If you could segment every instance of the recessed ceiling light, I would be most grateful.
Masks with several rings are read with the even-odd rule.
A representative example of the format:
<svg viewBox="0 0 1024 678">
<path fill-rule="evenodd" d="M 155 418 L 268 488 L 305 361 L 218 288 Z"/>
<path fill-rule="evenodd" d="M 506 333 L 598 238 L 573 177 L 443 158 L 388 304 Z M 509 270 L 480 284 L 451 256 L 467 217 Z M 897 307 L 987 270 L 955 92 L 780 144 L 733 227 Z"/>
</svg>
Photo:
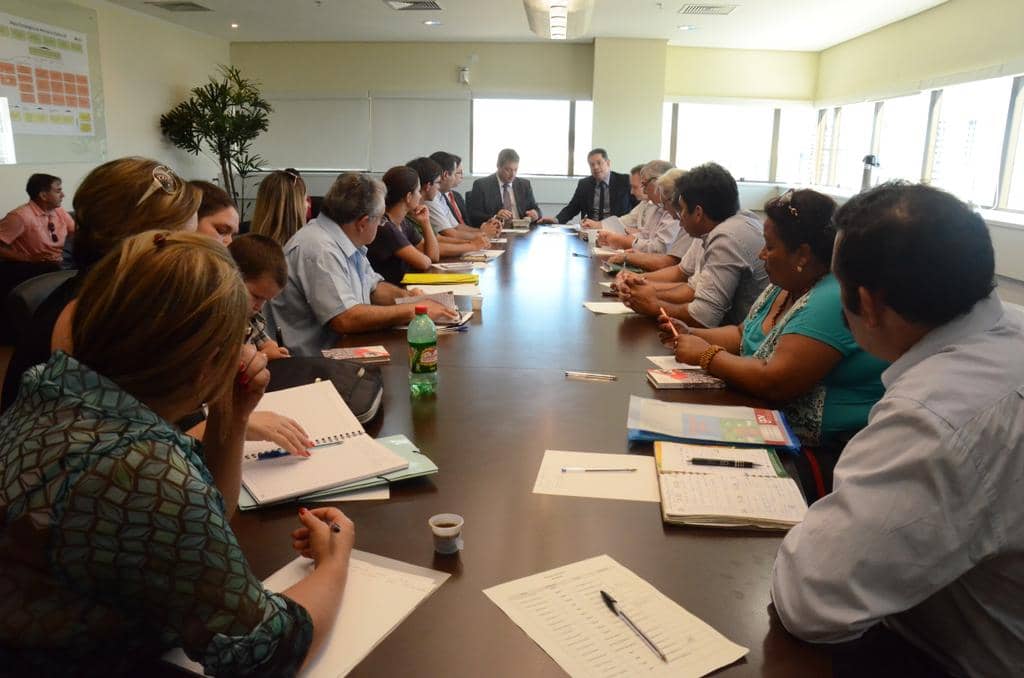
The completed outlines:
<svg viewBox="0 0 1024 678">
<path fill-rule="evenodd" d="M 682 31 L 694 31 L 698 29 L 698 26 L 694 25 L 680 25 L 679 24 L 678 29 Z"/>
<path fill-rule="evenodd" d="M 239 24 L 237 23 L 231 23 L 230 26 L 233 29 L 237 29 L 239 28 Z"/>
<path fill-rule="evenodd" d="M 442 25 L 442 22 L 438 20 L 427 20 L 423 21 L 424 25 L 433 27 Z"/>
</svg>

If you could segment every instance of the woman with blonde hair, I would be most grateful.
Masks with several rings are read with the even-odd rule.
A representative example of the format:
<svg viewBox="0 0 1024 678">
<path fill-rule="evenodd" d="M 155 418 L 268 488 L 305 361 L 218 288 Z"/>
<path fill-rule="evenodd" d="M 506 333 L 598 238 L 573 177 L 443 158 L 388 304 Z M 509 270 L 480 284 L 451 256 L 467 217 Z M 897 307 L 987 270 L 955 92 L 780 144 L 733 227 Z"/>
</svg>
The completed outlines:
<svg viewBox="0 0 1024 678">
<path fill-rule="evenodd" d="M 225 246 L 204 235 L 163 230 L 131 236 L 92 269 L 82 286 L 73 320 L 73 355 L 59 351 L 27 372 L 21 397 L 0 419 L 0 473 L 13 481 L 0 488 L 0 639 L 5 648 L 5 668 L 19 674 L 102 675 L 130 673 L 165 650 L 180 645 L 212 675 L 293 675 L 323 640 L 339 608 L 355 533 L 351 522 L 336 508 L 300 509 L 292 547 L 315 562 L 313 572 L 280 595 L 268 592 L 250 569 L 229 524 L 238 500 L 243 436 L 249 416 L 269 381 L 265 357 L 242 343 L 248 300 L 244 284 Z M 203 402 L 210 404 L 207 441 L 202 443 L 182 434 L 170 423 Z"/>
<path fill-rule="evenodd" d="M 22 330 L 4 380 L 0 411 L 9 407 L 17 394 L 21 376 L 29 366 L 47 361 L 53 347 L 58 319 L 77 294 L 85 275 L 92 266 L 127 237 L 149 229 L 196 230 L 197 212 L 201 203 L 201 192 L 181 179 L 169 168 L 155 160 L 139 157 L 126 157 L 104 163 L 91 171 L 82 181 L 74 195 L 73 204 L 76 232 L 73 248 L 73 257 L 78 274 L 55 289 L 37 309 L 29 326 Z M 64 322 L 61 340 L 69 340 L 69 324 Z"/>
<path fill-rule="evenodd" d="M 304 180 L 297 173 L 285 171 L 274 171 L 264 177 L 259 186 L 250 231 L 254 233 L 272 238 L 282 246 L 306 223 L 306 186 Z"/>
</svg>

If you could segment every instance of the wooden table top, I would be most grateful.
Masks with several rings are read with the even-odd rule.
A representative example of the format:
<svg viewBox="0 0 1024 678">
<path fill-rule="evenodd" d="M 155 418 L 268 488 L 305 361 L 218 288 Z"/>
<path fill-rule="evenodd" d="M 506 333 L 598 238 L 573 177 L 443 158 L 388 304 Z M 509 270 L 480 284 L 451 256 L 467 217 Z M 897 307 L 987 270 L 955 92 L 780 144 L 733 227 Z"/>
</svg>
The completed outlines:
<svg viewBox="0 0 1024 678">
<path fill-rule="evenodd" d="M 449 573 L 453 576 L 356 667 L 352 676 L 562 676 L 561 668 L 481 592 L 487 587 L 606 553 L 732 640 L 751 649 L 745 659 L 714 674 L 719 676 L 821 676 L 831 672 L 827 653 L 790 636 L 769 611 L 770 571 L 781 534 L 679 527 L 662 524 L 658 503 L 590 499 L 532 494 L 534 480 L 545 449 L 651 454 L 650 446 L 629 446 L 625 438 L 629 394 L 679 401 L 725 404 L 757 404 L 732 391 L 656 391 L 646 382 L 647 356 L 663 354 L 652 319 L 633 316 L 597 316 L 581 306 L 586 300 L 602 300 L 598 281 L 611 279 L 598 269 L 598 260 L 573 256 L 569 252 L 587 253 L 585 244 L 574 236 L 539 230 L 523 236 L 508 235 L 507 251 L 480 275 L 484 301 L 468 331 L 439 337 L 439 384 L 436 398 L 413 401 L 408 394 L 405 332 L 391 331 L 346 337 L 341 346 L 385 344 L 393 360 L 382 368 L 386 388 L 380 414 L 365 427 L 374 436 L 405 434 L 441 468 L 437 475 L 391 486 L 391 500 L 339 504 L 356 525 L 356 548 Z M 265 577 L 294 558 L 288 534 L 297 524 L 295 504 L 237 514 L 231 523 L 256 575 Z M 464 515 L 464 549 L 459 556 L 434 556 L 427 518 L 442 511 Z M 567 381 L 566 369 L 617 374 L 618 382 Z"/>
</svg>

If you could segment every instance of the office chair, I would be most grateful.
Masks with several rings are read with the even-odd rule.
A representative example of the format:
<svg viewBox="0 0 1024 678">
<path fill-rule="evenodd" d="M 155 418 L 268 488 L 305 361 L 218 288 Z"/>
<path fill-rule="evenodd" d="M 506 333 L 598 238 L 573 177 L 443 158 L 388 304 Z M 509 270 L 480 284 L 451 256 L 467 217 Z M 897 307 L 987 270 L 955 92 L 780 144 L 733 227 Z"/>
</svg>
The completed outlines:
<svg viewBox="0 0 1024 678">
<path fill-rule="evenodd" d="M 4 307 L 16 339 L 30 321 L 38 306 L 58 287 L 78 272 L 74 270 L 59 270 L 34 277 L 20 283 L 12 289 L 5 300 Z"/>
</svg>

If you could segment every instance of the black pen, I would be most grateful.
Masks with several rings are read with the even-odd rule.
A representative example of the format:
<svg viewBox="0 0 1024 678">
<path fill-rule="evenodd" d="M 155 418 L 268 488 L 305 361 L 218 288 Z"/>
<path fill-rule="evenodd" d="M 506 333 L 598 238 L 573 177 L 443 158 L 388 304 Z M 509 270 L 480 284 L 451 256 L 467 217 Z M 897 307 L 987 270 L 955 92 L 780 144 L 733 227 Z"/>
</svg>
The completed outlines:
<svg viewBox="0 0 1024 678">
<path fill-rule="evenodd" d="M 599 591 L 604 602 L 609 609 L 627 624 L 634 633 L 664 662 L 668 664 L 668 658 L 634 623 L 621 609 L 618 605 L 616 600 L 603 590 Z"/>
<path fill-rule="evenodd" d="M 276 337 L 277 343 L 280 348 L 285 348 L 282 329 L 279 326 L 276 330 Z"/>
<path fill-rule="evenodd" d="M 588 255 L 583 254 L 576 252 L 572 252 L 572 255 L 577 257 L 586 258 L 592 258 Z"/>
<path fill-rule="evenodd" d="M 753 468 L 761 466 L 756 463 L 747 461 L 731 460 L 703 458 L 691 458 L 688 462 L 694 465 L 705 466 L 732 467 L 735 468 Z"/>
</svg>

